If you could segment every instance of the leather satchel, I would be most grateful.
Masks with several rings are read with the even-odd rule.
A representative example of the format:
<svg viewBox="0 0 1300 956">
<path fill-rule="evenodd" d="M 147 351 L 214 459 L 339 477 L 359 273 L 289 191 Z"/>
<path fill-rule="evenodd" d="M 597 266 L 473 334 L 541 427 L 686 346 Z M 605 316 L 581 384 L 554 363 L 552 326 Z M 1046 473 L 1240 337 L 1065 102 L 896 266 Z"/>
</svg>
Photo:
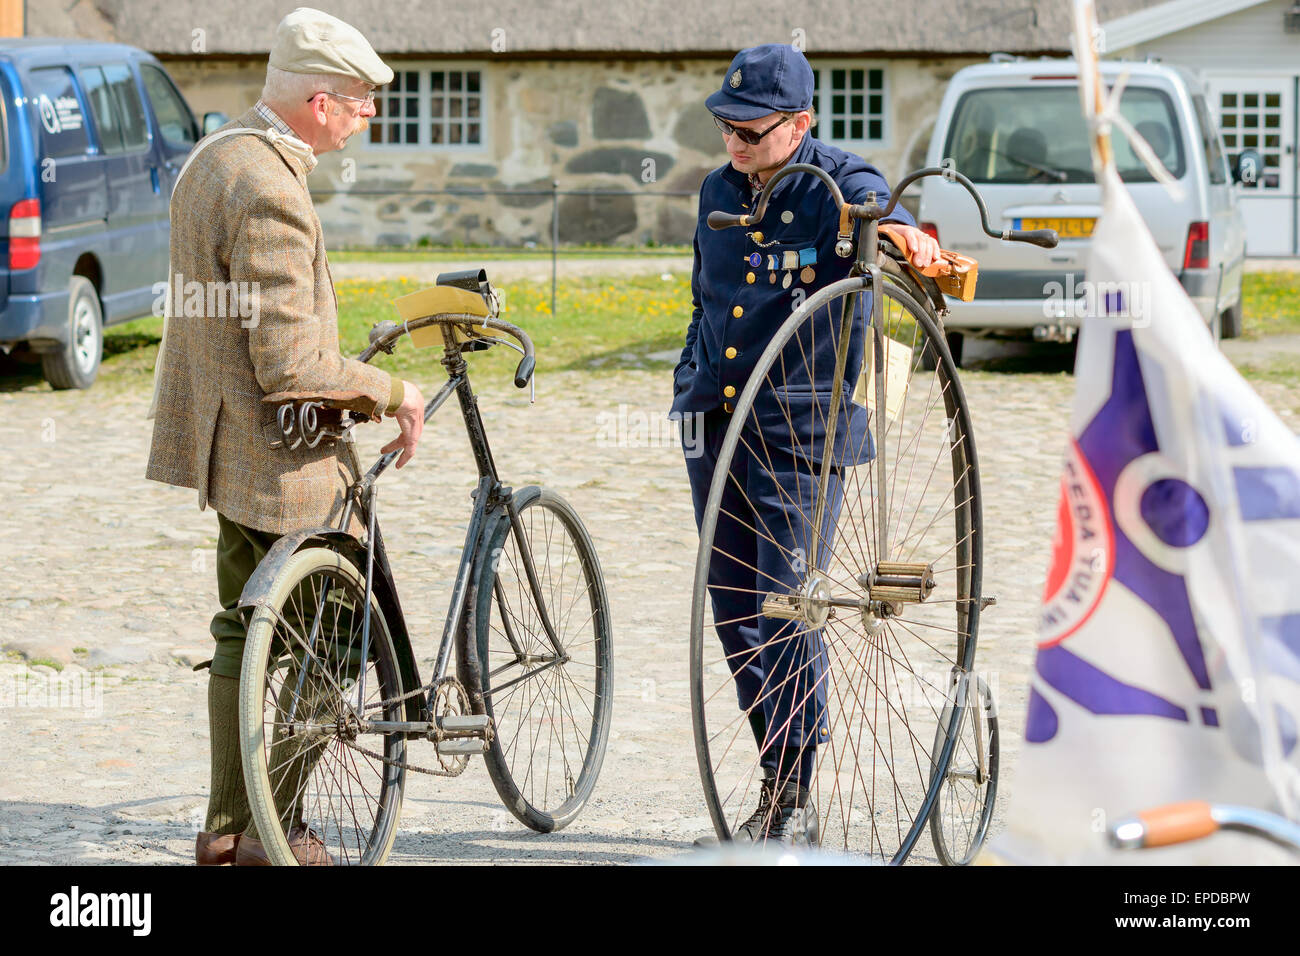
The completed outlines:
<svg viewBox="0 0 1300 956">
<path fill-rule="evenodd" d="M 908 260 L 909 267 L 915 272 L 933 279 L 944 294 L 968 301 L 974 298 L 978 272 L 977 260 L 941 248 L 939 260 L 924 267 L 917 267 Z M 886 237 L 907 257 L 907 244 L 902 234 L 890 223 L 878 223 L 879 232 Z"/>
</svg>

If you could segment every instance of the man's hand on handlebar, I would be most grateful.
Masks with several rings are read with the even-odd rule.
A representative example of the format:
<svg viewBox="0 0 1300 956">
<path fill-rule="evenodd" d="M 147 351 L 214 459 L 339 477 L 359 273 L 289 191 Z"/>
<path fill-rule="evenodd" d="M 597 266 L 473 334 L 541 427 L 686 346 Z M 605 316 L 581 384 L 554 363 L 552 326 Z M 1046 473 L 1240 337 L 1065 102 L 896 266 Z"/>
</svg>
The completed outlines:
<svg viewBox="0 0 1300 956">
<path fill-rule="evenodd" d="M 932 264 L 940 259 L 940 247 L 938 241 L 917 227 L 895 222 L 889 222 L 891 230 L 903 233 L 907 246 L 905 252 L 910 263 L 917 268 L 923 268 Z"/>
<path fill-rule="evenodd" d="M 393 415 L 399 424 L 400 434 L 381 449 L 382 455 L 401 449 L 401 454 L 394 465 L 400 469 L 413 457 L 416 446 L 421 436 L 424 422 L 425 401 L 418 387 L 410 381 L 404 381 L 404 397 L 402 403 Z"/>
</svg>

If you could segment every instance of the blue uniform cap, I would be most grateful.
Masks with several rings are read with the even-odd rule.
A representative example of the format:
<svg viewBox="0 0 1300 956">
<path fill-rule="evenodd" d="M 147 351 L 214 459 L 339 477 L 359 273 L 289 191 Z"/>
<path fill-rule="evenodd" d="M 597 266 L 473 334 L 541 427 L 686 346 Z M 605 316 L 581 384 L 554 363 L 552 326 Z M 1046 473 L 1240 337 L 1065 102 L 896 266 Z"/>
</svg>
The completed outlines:
<svg viewBox="0 0 1300 956">
<path fill-rule="evenodd" d="M 725 120 L 742 122 L 755 119 L 776 112 L 796 112 L 808 109 L 812 104 L 814 84 L 813 70 L 803 54 L 788 44 L 766 44 L 741 50 L 731 62 L 720 90 L 708 97 L 705 105 L 711 112 Z"/>
</svg>

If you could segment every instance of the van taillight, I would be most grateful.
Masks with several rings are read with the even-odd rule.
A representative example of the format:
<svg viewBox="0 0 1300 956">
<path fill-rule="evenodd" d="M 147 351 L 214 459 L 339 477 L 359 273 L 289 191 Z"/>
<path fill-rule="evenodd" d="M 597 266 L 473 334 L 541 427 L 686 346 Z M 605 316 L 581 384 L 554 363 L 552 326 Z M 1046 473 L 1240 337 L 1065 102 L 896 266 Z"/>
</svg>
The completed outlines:
<svg viewBox="0 0 1300 956">
<path fill-rule="evenodd" d="M 1209 222 L 1192 222 L 1189 227 L 1186 243 L 1183 269 L 1209 269 Z"/>
<path fill-rule="evenodd" d="M 30 269 L 39 263 L 41 253 L 40 248 L 41 222 L 40 204 L 38 199 L 24 199 L 15 204 L 11 210 L 9 220 L 9 267 L 11 271 Z"/>
<path fill-rule="evenodd" d="M 921 222 L 919 228 L 938 243 L 939 239 L 937 224 L 933 222 Z"/>
</svg>

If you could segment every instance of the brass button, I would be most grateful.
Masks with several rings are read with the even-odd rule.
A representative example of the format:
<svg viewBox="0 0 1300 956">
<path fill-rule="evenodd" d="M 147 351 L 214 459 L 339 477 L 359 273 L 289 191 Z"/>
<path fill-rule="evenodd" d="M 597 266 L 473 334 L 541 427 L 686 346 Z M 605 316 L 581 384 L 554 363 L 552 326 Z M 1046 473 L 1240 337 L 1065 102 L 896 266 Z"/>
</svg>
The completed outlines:
<svg viewBox="0 0 1300 956">
<path fill-rule="evenodd" d="M 724 403 L 723 406 L 725 413 L 732 414 L 733 410 L 732 406 L 728 403 Z"/>
<path fill-rule="evenodd" d="M 756 243 L 760 243 L 764 241 L 764 237 L 762 232 L 756 231 L 751 234 L 753 239 Z"/>
<path fill-rule="evenodd" d="M 733 317 L 739 318 L 743 316 L 744 312 L 743 308 L 738 305 L 733 308 Z"/>
<path fill-rule="evenodd" d="M 729 398 L 734 397 L 736 393 L 735 387 L 729 385 L 724 388 L 724 395 Z"/>
<path fill-rule="evenodd" d="M 737 354 L 737 350 L 733 347 L 726 347 L 725 354 L 728 359 L 732 359 L 736 358 Z"/>
<path fill-rule="evenodd" d="M 747 283 L 751 284 L 755 282 L 756 278 L 755 273 L 751 271 L 747 273 L 746 278 Z"/>
</svg>

